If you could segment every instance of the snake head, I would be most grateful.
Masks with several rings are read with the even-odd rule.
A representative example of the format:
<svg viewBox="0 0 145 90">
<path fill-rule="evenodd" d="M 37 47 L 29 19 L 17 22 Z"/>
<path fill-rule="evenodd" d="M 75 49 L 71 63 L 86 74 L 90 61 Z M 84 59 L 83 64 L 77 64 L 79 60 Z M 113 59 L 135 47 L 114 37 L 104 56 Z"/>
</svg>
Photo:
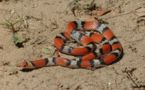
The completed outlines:
<svg viewBox="0 0 145 90">
<path fill-rule="evenodd" d="M 24 68 L 28 66 L 28 63 L 25 59 L 23 62 L 17 65 L 17 67 L 21 67 Z"/>
<path fill-rule="evenodd" d="M 24 72 L 28 72 L 33 70 L 33 68 L 31 64 L 29 63 L 30 62 L 25 60 L 19 64 L 17 64 L 17 68 L 18 67 L 22 68 L 20 70 Z"/>
</svg>

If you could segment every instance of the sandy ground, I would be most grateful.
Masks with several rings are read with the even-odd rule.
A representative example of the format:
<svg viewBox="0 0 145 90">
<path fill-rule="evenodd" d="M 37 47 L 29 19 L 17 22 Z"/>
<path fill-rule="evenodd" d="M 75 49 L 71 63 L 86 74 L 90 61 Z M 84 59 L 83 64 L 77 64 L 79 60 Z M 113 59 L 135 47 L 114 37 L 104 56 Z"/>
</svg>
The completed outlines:
<svg viewBox="0 0 145 90">
<path fill-rule="evenodd" d="M 65 30 L 65 26 L 68 21 L 80 19 L 82 20 L 86 20 L 93 17 L 89 16 L 85 9 L 93 0 L 0 0 L 0 58 L 0 90 L 145 90 L 145 37 L 145 0 L 94 0 L 95 5 L 101 6 L 107 9 L 111 9 L 112 11 L 106 15 L 99 17 L 107 22 L 109 27 L 111 28 L 122 44 L 124 49 L 124 57 L 118 62 L 112 65 L 92 71 L 83 69 L 71 69 L 57 66 L 55 67 L 46 67 L 28 72 L 21 72 L 15 65 L 25 59 L 28 60 L 32 60 L 40 58 L 46 56 L 50 57 L 54 49 L 52 46 L 52 41 L 56 34 L 60 32 Z M 11 28 L 8 24 L 14 24 L 18 36 L 25 40 L 24 47 L 20 48 L 16 47 L 13 41 Z M 75 17 L 71 10 L 74 7 L 76 15 Z M 47 47 L 48 51 L 45 51 Z"/>
</svg>

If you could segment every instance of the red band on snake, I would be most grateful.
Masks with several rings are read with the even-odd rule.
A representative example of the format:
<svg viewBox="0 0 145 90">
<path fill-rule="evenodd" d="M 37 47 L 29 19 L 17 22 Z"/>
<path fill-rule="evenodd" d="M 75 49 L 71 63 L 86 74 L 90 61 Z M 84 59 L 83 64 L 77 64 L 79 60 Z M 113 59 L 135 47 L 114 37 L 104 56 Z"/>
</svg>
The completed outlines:
<svg viewBox="0 0 145 90">
<path fill-rule="evenodd" d="M 72 68 L 82 68 L 89 69 L 93 70 L 99 67 L 106 66 L 118 61 L 123 55 L 123 49 L 119 41 L 113 33 L 111 29 L 105 24 L 101 23 L 98 21 L 72 21 L 68 23 L 65 31 L 60 33 L 55 37 L 54 41 L 54 45 L 58 51 L 64 54 L 75 56 L 76 58 L 73 60 L 66 58 L 59 56 L 61 57 L 56 57 L 46 58 L 38 60 L 32 61 L 25 61 L 18 65 L 24 69 L 34 69 L 43 67 L 48 66 L 54 66 L 54 65 L 58 66 L 62 66 Z M 74 40 L 74 41 L 81 46 L 78 47 L 68 46 L 67 44 L 69 40 Z"/>
</svg>

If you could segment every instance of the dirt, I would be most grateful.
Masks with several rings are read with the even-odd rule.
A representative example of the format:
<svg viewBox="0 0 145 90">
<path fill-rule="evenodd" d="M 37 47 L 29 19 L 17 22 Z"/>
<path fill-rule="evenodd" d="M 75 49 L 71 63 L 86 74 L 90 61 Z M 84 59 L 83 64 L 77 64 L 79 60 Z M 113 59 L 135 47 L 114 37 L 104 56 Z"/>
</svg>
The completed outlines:
<svg viewBox="0 0 145 90">
<path fill-rule="evenodd" d="M 145 90 L 145 37 L 145 0 L 0 0 L 0 58 L 0 86 L 1 90 Z M 46 67 L 28 72 L 23 72 L 15 65 L 19 62 L 21 62 L 24 60 L 33 60 L 44 57 L 51 57 L 54 51 L 53 42 L 54 37 L 60 32 L 64 31 L 67 22 L 73 20 L 87 20 L 92 19 L 95 17 L 101 19 L 108 23 L 108 25 L 119 39 L 123 47 L 124 51 L 124 55 L 122 59 L 118 62 L 114 64 L 101 68 L 97 69 L 94 71 L 82 69 L 71 69 L 63 67 L 58 66 L 54 67 Z M 112 11 L 107 14 L 102 16 L 93 15 L 89 12 L 97 7 L 94 6 L 102 7 Z M 14 40 L 14 32 L 20 40 Z"/>
</svg>

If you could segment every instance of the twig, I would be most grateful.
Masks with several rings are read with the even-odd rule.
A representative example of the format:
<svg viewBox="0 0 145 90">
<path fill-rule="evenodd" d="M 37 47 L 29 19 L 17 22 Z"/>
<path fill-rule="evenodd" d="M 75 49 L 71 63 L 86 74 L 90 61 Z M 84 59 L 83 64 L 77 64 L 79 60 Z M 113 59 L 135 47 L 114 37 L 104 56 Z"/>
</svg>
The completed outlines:
<svg viewBox="0 0 145 90">
<path fill-rule="evenodd" d="M 129 79 L 133 82 L 134 85 L 139 88 L 139 86 L 134 79 L 133 79 L 130 71 L 124 71 L 127 75 Z"/>
<path fill-rule="evenodd" d="M 138 83 L 138 82 L 134 80 L 133 76 L 133 72 L 137 69 L 135 68 L 133 68 L 129 70 L 126 68 L 124 69 L 126 70 L 121 71 L 125 73 L 126 73 L 129 80 L 131 80 L 134 85 L 131 87 L 136 88 L 145 88 L 145 85 L 144 84 L 142 85 Z M 135 76 L 134 77 L 137 79 Z"/>
<path fill-rule="evenodd" d="M 142 12 L 137 12 L 136 10 L 140 9 L 142 7 L 139 7 L 131 11 L 121 14 L 117 15 L 104 18 L 105 19 L 110 19 L 122 16 L 130 14 L 134 13 L 132 14 L 139 13 L 144 13 Z"/>
<path fill-rule="evenodd" d="M 108 20 L 106 19 L 110 19 L 122 16 L 130 14 L 135 12 L 136 11 L 131 11 L 129 12 L 117 15 L 104 18 L 104 19 Z"/>
</svg>

